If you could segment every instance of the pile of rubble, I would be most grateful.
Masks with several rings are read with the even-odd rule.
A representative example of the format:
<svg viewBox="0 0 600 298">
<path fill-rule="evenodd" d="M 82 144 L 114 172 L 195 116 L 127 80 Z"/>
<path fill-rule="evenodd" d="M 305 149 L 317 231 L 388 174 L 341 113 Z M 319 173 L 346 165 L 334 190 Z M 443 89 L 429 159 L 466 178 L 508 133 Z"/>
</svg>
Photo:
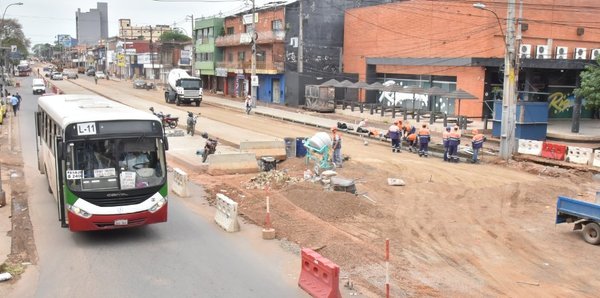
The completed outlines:
<svg viewBox="0 0 600 298">
<path fill-rule="evenodd" d="M 303 179 L 299 177 L 290 177 L 286 171 L 274 170 L 266 172 L 261 172 L 256 176 L 250 179 L 250 181 L 246 183 L 245 188 L 248 189 L 264 189 L 268 185 L 274 188 L 279 188 L 283 187 L 287 184 L 291 184 L 303 181 Z"/>
</svg>

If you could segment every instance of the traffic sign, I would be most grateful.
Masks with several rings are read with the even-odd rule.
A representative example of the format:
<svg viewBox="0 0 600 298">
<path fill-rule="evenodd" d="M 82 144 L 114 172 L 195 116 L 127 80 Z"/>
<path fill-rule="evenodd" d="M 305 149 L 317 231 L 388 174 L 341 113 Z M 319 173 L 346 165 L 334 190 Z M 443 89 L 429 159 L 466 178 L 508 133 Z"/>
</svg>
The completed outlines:
<svg viewBox="0 0 600 298">
<path fill-rule="evenodd" d="M 259 86 L 259 80 L 257 75 L 253 75 L 255 76 L 251 76 L 251 85 L 252 87 Z"/>
</svg>

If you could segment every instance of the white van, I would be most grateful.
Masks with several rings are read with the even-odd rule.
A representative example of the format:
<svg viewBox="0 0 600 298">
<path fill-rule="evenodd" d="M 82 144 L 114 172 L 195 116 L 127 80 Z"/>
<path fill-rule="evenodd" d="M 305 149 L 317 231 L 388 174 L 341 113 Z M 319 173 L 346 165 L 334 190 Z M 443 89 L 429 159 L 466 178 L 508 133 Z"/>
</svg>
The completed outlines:
<svg viewBox="0 0 600 298">
<path fill-rule="evenodd" d="M 33 94 L 43 94 L 46 92 L 44 80 L 42 79 L 33 79 L 32 87 L 33 89 Z"/>
</svg>

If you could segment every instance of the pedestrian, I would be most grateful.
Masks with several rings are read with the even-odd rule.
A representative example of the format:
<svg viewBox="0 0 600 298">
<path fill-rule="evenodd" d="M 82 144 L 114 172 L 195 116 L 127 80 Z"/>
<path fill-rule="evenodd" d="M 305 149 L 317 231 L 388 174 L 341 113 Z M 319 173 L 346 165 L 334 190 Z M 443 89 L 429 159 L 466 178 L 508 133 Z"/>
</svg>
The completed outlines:
<svg viewBox="0 0 600 298">
<path fill-rule="evenodd" d="M 17 116 L 18 106 L 18 102 L 19 102 L 18 98 L 14 96 L 10 96 L 10 94 L 9 93 L 10 98 L 10 102 L 13 110 L 14 116 Z"/>
<path fill-rule="evenodd" d="M 430 141 L 430 132 L 426 124 L 423 124 L 417 135 L 419 140 L 419 157 L 423 156 L 428 157 L 428 144 Z"/>
<path fill-rule="evenodd" d="M 389 137 L 391 140 L 392 152 L 395 153 L 400 153 L 400 131 L 398 127 L 398 121 L 395 121 L 388 129 L 388 133 Z"/>
<path fill-rule="evenodd" d="M 249 114 L 251 110 L 252 106 L 252 99 L 250 95 L 247 95 L 245 101 L 245 105 L 246 113 Z"/>
<path fill-rule="evenodd" d="M 449 143 L 449 137 L 451 129 L 450 125 L 445 128 L 445 130 L 442 135 L 443 144 L 444 150 L 444 161 L 448 161 Z"/>
<path fill-rule="evenodd" d="M 449 161 L 457 163 L 458 161 L 458 152 L 457 152 L 460 141 L 461 136 L 458 129 L 459 129 L 458 126 L 455 126 L 449 135 L 448 141 L 449 149 Z"/>
<path fill-rule="evenodd" d="M 14 96 L 17 97 L 18 101 L 17 105 L 16 108 L 17 106 L 17 111 L 21 110 L 20 109 L 20 105 L 22 100 L 22 98 L 17 91 Z"/>
<path fill-rule="evenodd" d="M 482 148 L 483 144 L 486 140 L 486 137 L 482 134 L 479 133 L 477 129 L 473 129 L 472 134 L 473 132 L 472 143 L 473 152 L 472 161 L 473 163 L 477 163 L 479 162 L 478 157 L 479 152 Z"/>
<path fill-rule="evenodd" d="M 95 76 L 94 77 L 95 84 L 99 83 L 98 82 L 98 78 L 99 77 Z"/>
<path fill-rule="evenodd" d="M 341 135 L 337 132 L 337 128 L 332 126 L 331 130 L 332 134 L 332 139 L 333 143 L 332 144 L 333 154 L 332 159 L 335 167 L 340 168 L 342 168 L 342 154 L 341 156 L 342 140 Z"/>
</svg>

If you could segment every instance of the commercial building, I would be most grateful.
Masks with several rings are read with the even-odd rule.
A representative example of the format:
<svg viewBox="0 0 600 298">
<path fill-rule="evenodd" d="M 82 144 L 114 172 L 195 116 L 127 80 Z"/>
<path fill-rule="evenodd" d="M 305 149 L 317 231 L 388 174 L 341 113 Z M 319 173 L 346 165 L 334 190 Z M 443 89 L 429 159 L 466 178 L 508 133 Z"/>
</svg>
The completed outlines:
<svg viewBox="0 0 600 298">
<path fill-rule="evenodd" d="M 284 24 L 285 16 L 285 5 L 274 4 L 257 8 L 254 18 L 256 33 L 254 40 L 256 40 L 256 71 L 259 81 L 256 97 L 259 101 L 284 104 L 285 84 L 284 74 L 285 34 Z M 224 34 L 216 38 L 215 45 L 223 51 L 222 60 L 218 61 L 216 67 L 217 85 L 222 84 L 224 94 L 239 97 L 243 97 L 250 93 L 251 67 L 252 48 L 251 43 L 253 39 L 251 35 L 252 29 L 252 14 L 250 10 L 224 18 Z M 226 74 L 226 77 L 219 76 Z"/>
<path fill-rule="evenodd" d="M 418 85 L 425 88 L 437 86 L 447 91 L 462 89 L 476 96 L 477 100 L 462 101 L 459 112 L 455 100 L 445 101 L 441 99 L 422 103 L 427 109 L 475 117 L 492 116 L 492 101 L 502 99 L 507 9 L 507 1 L 485 1 L 486 10 L 474 8 L 473 2 L 412 0 L 349 10 L 345 13 L 344 55 L 344 71 L 358 73 L 360 80 L 370 83 L 392 81 L 404 85 Z M 600 9 L 600 2 L 593 0 L 569 1 L 559 3 L 545 0 L 530 0 L 522 5 L 521 32 L 515 32 L 523 36 L 517 51 L 520 64 L 517 83 L 519 100 L 547 102 L 549 118 L 571 118 L 574 97 L 571 92 L 577 87 L 579 74 L 590 61 L 600 55 L 600 28 L 593 24 Z M 376 94 L 368 94 L 366 101 L 377 102 Z M 593 112 L 583 109 L 582 118 L 590 118 Z"/>
<path fill-rule="evenodd" d="M 158 41 L 161 35 L 165 32 L 172 31 L 171 26 L 167 25 L 143 26 L 133 26 L 130 19 L 119 19 L 119 32 L 118 37 L 123 40 L 151 40 L 154 42 Z"/>
<path fill-rule="evenodd" d="M 81 12 L 80 7 L 76 13 L 76 31 L 78 43 L 82 45 L 98 45 L 100 40 L 106 40 L 108 37 L 108 7 L 106 2 L 97 2 L 97 9 L 92 9 L 88 12 Z"/>
<path fill-rule="evenodd" d="M 221 73 L 217 74 L 215 70 L 216 62 L 223 60 L 223 49 L 215 47 L 215 37 L 224 35 L 223 18 L 208 18 L 204 19 L 196 19 L 194 29 L 195 40 L 193 53 L 194 57 L 196 74 L 193 74 L 202 78 L 204 90 L 209 90 L 222 93 L 225 89 L 225 79 L 217 80 L 218 74 L 223 78 L 227 78 L 227 73 L 226 69 L 220 69 Z"/>
</svg>

